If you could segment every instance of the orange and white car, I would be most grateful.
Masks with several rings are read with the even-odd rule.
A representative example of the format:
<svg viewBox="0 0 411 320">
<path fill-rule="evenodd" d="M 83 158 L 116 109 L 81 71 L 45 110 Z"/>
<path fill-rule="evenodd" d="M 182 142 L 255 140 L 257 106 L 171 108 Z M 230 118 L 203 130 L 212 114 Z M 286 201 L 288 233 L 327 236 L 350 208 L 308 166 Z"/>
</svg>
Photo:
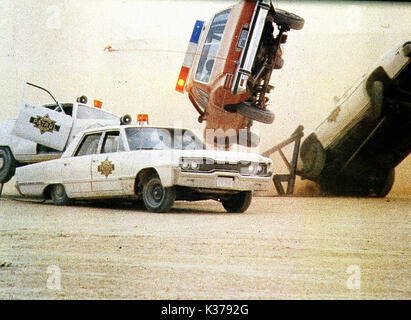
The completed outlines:
<svg viewBox="0 0 411 320">
<path fill-rule="evenodd" d="M 285 44 L 287 37 L 286 32 L 292 29 L 302 29 L 305 20 L 294 14 L 274 8 L 270 0 L 246 1 L 241 2 L 215 14 L 206 27 L 202 21 L 196 22 L 179 77 L 176 86 L 176 90 L 183 93 L 186 89 L 190 100 L 200 115 L 198 121 L 206 121 L 206 130 L 211 129 L 227 136 L 227 132 L 234 132 L 238 136 L 241 129 L 247 129 L 247 139 L 246 144 L 258 144 L 258 138 L 249 131 L 253 120 L 268 124 L 272 123 L 275 115 L 267 109 L 268 99 L 266 95 L 273 87 L 269 83 L 273 69 L 280 69 L 283 65 L 281 44 Z M 244 140 L 236 143 L 244 144 Z"/>
</svg>

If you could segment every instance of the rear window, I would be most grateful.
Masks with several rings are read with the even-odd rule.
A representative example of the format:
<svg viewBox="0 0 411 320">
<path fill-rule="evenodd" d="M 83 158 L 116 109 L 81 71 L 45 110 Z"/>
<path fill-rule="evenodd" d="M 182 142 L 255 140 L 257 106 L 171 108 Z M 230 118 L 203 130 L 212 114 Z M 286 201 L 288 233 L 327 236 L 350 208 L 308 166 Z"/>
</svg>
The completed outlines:
<svg viewBox="0 0 411 320">
<path fill-rule="evenodd" d="M 98 108 L 94 108 L 82 105 L 78 105 L 77 118 L 78 119 L 95 119 L 114 120 L 118 120 L 118 117 L 103 111 L 102 110 Z"/>
<path fill-rule="evenodd" d="M 195 78 L 196 81 L 207 83 L 210 81 L 210 76 L 219 48 L 220 44 L 229 15 L 231 10 L 229 9 L 216 15 L 213 20 L 206 38 L 198 65 Z"/>
</svg>

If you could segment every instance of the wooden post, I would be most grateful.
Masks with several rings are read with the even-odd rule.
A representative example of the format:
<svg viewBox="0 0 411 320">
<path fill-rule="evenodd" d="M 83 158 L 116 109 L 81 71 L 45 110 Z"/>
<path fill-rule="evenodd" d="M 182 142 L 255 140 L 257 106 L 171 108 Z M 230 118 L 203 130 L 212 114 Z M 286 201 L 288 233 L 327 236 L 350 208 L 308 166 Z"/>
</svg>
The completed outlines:
<svg viewBox="0 0 411 320">
<path fill-rule="evenodd" d="M 289 170 L 289 174 L 275 174 L 273 177 L 273 182 L 277 191 L 280 196 L 293 194 L 295 184 L 297 163 L 298 159 L 299 152 L 301 139 L 304 135 L 303 130 L 303 126 L 299 126 L 289 138 L 277 145 L 265 151 L 262 155 L 267 157 L 273 153 L 278 152 Z M 294 146 L 292 159 L 290 163 L 287 159 L 281 149 L 294 142 Z M 287 189 L 285 192 L 280 182 L 287 182 Z"/>
</svg>

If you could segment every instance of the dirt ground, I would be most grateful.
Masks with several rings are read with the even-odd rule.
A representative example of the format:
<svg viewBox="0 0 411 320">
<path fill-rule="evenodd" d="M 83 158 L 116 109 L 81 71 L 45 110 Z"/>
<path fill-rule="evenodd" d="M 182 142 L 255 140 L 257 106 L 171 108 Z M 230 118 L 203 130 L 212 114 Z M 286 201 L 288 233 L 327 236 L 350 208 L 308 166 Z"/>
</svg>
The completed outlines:
<svg viewBox="0 0 411 320">
<path fill-rule="evenodd" d="M 385 199 L 331 198 L 311 197 L 256 197 L 248 211 L 243 214 L 227 214 L 219 203 L 211 201 L 193 202 L 177 202 L 171 213 L 155 215 L 128 203 L 79 203 L 70 207 L 57 207 L 52 204 L 21 198 L 9 190 L 0 201 L 0 299 L 247 299 L 411 299 L 410 273 L 411 267 L 409 242 L 411 197 L 389 197 Z"/>
</svg>

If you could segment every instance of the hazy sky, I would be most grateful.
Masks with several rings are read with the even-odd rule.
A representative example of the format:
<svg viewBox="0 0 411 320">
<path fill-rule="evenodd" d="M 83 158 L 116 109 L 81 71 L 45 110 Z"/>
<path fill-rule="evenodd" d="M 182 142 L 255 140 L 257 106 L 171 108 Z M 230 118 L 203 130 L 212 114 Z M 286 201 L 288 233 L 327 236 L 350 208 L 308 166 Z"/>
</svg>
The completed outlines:
<svg viewBox="0 0 411 320">
<path fill-rule="evenodd" d="M 208 21 L 215 12 L 238 1 L 199 1 L 87 0 L 83 1 L 69 0 L 18 1 L 0 0 L 0 65 L 2 72 L 0 79 L 0 121 L 17 116 L 19 110 L 24 81 L 29 81 L 47 87 L 61 101 L 68 102 L 83 94 L 103 101 L 103 108 L 119 115 L 130 113 L 135 121 L 137 113 L 149 113 L 151 124 L 172 125 L 178 119 L 183 126 L 193 128 L 201 132 L 204 127 L 196 122 L 198 115 L 186 96 L 174 91 L 175 84 L 192 29 L 196 19 Z M 304 125 L 306 136 L 333 108 L 333 96 L 340 96 L 385 52 L 403 40 L 411 40 L 411 3 L 379 2 L 361 2 L 273 1 L 274 6 L 302 16 L 306 22 L 304 28 L 299 31 L 290 30 L 284 52 L 285 67 L 272 73 L 271 84 L 276 87 L 270 94 L 270 108 L 277 118 L 271 126 L 256 123 L 252 128 L 262 136 L 261 152 L 284 139 L 300 124 Z M 409 158 L 400 165 L 396 186 L 399 182 L 410 194 L 411 186 L 408 180 L 411 170 L 411 163 Z M 131 51 L 111 53 L 103 51 L 107 45 Z"/>
</svg>

